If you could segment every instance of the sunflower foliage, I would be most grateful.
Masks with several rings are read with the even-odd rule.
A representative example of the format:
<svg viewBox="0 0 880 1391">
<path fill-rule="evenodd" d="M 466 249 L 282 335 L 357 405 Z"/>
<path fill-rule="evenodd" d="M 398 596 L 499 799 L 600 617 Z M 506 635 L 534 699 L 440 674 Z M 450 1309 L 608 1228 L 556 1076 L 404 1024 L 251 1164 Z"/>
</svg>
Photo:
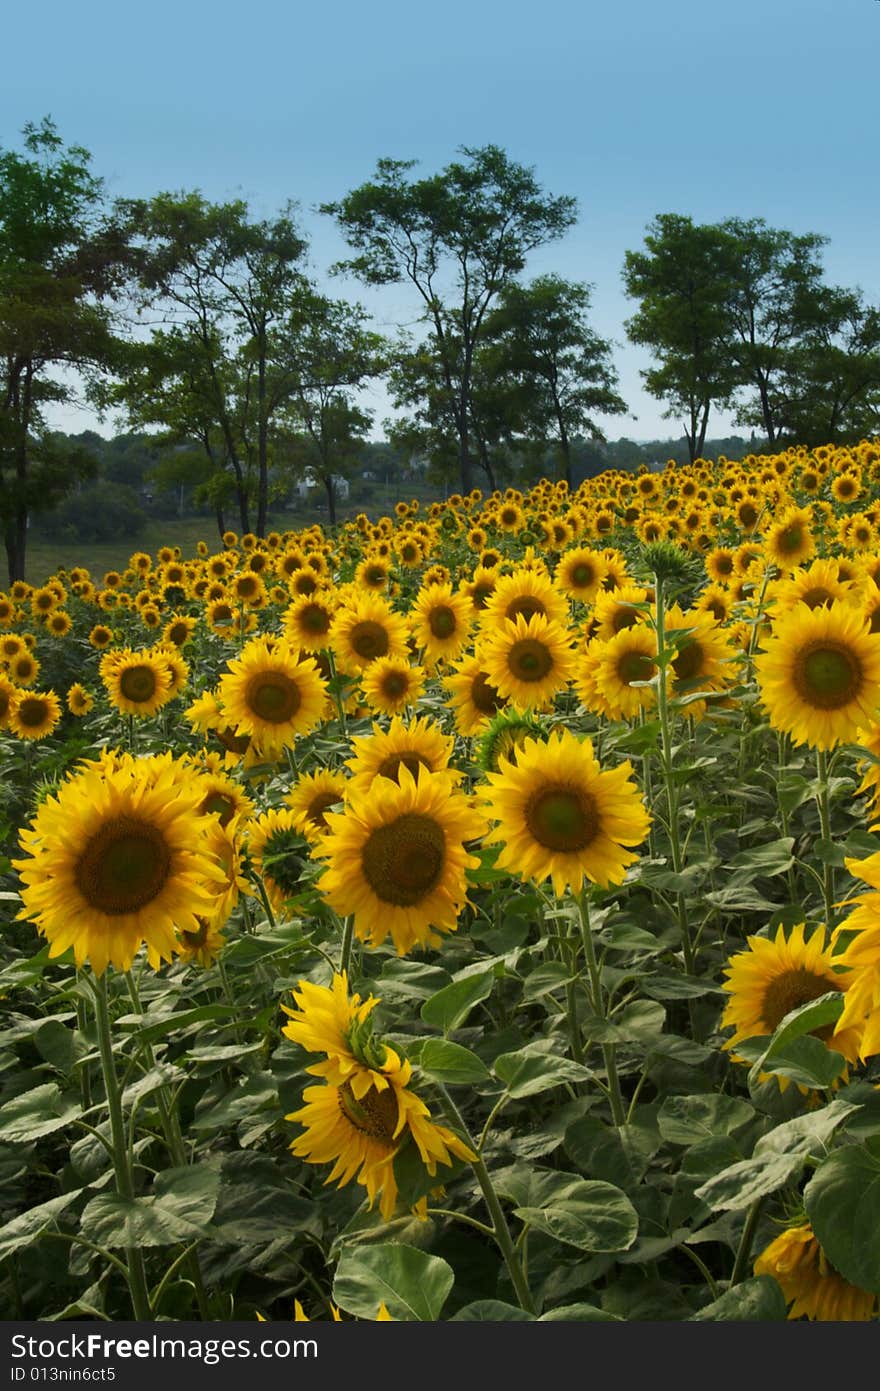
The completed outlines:
<svg viewBox="0 0 880 1391">
<path fill-rule="evenodd" d="M 555 482 L 421 507 L 401 499 L 393 515 L 258 537 L 232 533 L 186 557 L 168 546 L 101 576 L 78 564 L 0 595 L 0 995 L 0 1281 L 4 1308 L 24 1318 L 599 1320 L 877 1320 L 880 1291 L 880 583 L 880 443 L 600 475 L 573 492 Z"/>
</svg>

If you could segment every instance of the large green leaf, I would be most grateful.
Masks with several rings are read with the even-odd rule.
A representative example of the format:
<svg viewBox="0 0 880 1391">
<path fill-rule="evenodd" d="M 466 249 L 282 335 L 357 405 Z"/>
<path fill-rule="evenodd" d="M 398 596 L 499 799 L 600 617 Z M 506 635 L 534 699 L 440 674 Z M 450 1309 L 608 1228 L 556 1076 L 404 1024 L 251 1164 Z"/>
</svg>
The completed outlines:
<svg viewBox="0 0 880 1391">
<path fill-rule="evenodd" d="M 732 1134 L 755 1116 L 755 1109 L 746 1101 L 717 1094 L 707 1093 L 692 1095 L 675 1095 L 667 1098 L 658 1110 L 657 1123 L 661 1134 L 666 1141 L 679 1145 L 691 1146 L 711 1136 Z"/>
<path fill-rule="evenodd" d="M 575 1179 L 559 1190 L 548 1204 L 537 1207 L 518 1207 L 514 1214 L 523 1221 L 562 1242 L 592 1253 L 624 1251 L 634 1242 L 638 1229 L 638 1216 L 631 1202 L 623 1191 L 610 1183 Z"/>
<path fill-rule="evenodd" d="M 211 1235 L 210 1221 L 214 1212 L 220 1185 L 220 1165 L 203 1161 L 196 1167 L 183 1167 L 164 1171 L 156 1177 L 152 1195 L 127 1199 L 115 1193 L 101 1194 L 91 1200 L 83 1211 L 81 1221 L 82 1234 L 90 1240 L 109 1247 L 132 1246 L 159 1246 L 190 1241 Z"/>
<path fill-rule="evenodd" d="M 787 1316 L 786 1303 L 779 1284 L 770 1275 L 745 1279 L 691 1317 L 693 1321 L 785 1321 Z"/>
<path fill-rule="evenodd" d="M 490 1075 L 485 1065 L 477 1055 L 460 1045 L 445 1039 L 429 1038 L 423 1043 L 419 1059 L 422 1070 L 442 1083 L 453 1085 L 471 1085 L 487 1080 Z"/>
<path fill-rule="evenodd" d="M 422 1004 L 421 1017 L 426 1023 L 447 1033 L 459 1027 L 473 1008 L 491 994 L 495 979 L 494 970 L 488 970 L 454 981 Z"/>
<path fill-rule="evenodd" d="M 495 1073 L 505 1085 L 512 1098 L 522 1098 L 540 1093 L 568 1082 L 587 1081 L 592 1075 L 590 1070 L 559 1053 L 548 1052 L 542 1039 L 538 1045 L 532 1044 L 514 1052 L 499 1055 L 494 1062 Z"/>
<path fill-rule="evenodd" d="M 344 1252 L 339 1262 L 333 1286 L 333 1301 L 342 1309 L 358 1318 L 375 1320 L 382 1301 L 393 1319 L 411 1321 L 436 1321 L 455 1281 L 453 1270 L 445 1260 L 403 1243 L 383 1243 L 355 1247 Z"/>
<path fill-rule="evenodd" d="M 48 1083 L 16 1096 L 0 1108 L 0 1138 L 9 1143 L 21 1143 L 35 1140 L 52 1133 L 70 1123 L 81 1111 L 81 1100 L 78 1094 L 63 1094 L 56 1083 Z"/>
<path fill-rule="evenodd" d="M 54 1223 L 57 1216 L 74 1202 L 84 1190 L 75 1189 L 44 1202 L 15 1217 L 0 1228 L 0 1260 L 20 1247 L 26 1246 Z"/>
<path fill-rule="evenodd" d="M 808 1217 L 821 1247 L 830 1262 L 846 1280 L 862 1289 L 880 1294 L 880 1157 L 861 1146 L 848 1146 L 834 1152 L 820 1164 L 805 1190 L 804 1198 Z"/>
</svg>

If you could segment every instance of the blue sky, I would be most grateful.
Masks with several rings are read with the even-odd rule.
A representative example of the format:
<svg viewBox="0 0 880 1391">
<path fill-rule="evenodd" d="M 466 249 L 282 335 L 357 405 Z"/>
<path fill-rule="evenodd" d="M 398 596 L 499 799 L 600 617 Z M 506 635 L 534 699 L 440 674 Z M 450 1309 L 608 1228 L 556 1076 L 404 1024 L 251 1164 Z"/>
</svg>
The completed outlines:
<svg viewBox="0 0 880 1391">
<path fill-rule="evenodd" d="M 646 225 L 657 212 L 677 211 L 706 222 L 730 215 L 765 217 L 770 224 L 830 236 L 825 258 L 830 278 L 880 299 L 880 186 L 877 87 L 880 28 L 879 0 L 604 0 L 527 0 L 447 0 L 430 8 L 394 0 L 233 4 L 223 0 L 156 0 L 138 7 L 98 0 L 47 0 L 38 10 L 19 4 L 3 17 L 6 60 L 0 92 L 0 145 L 16 145 L 23 122 L 51 114 L 65 140 L 87 146 L 112 195 L 147 195 L 161 189 L 199 188 L 211 199 L 245 196 L 262 216 L 293 197 L 300 205 L 318 275 L 345 251 L 332 222 L 313 210 L 369 177 L 378 155 L 417 159 L 426 175 L 448 163 L 459 146 L 495 143 L 535 170 L 546 190 L 579 198 L 580 222 L 564 239 L 534 255 L 528 272 L 551 271 L 595 284 L 593 325 L 616 343 L 615 361 L 632 415 L 604 422 L 613 436 L 664 437 L 681 433 L 640 386 L 646 355 L 626 344 L 623 321 L 633 311 L 619 280 L 624 251 L 641 245 Z M 367 303 L 384 331 L 415 317 L 416 303 L 404 289 L 367 294 L 354 282 L 337 279 L 333 292 Z M 67 414 L 65 428 L 86 428 L 88 416 Z M 728 417 L 714 416 L 709 435 L 728 429 Z M 380 420 L 387 402 L 377 393 L 372 402 Z"/>
</svg>

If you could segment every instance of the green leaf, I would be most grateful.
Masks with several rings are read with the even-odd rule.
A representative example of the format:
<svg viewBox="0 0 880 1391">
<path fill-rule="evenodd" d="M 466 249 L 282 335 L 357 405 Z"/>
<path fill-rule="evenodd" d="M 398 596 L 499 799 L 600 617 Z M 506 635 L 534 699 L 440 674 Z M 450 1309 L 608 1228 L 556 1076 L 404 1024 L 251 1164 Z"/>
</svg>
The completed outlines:
<svg viewBox="0 0 880 1391">
<path fill-rule="evenodd" d="M 483 1299 L 467 1304 L 452 1315 L 450 1321 L 487 1321 L 492 1322 L 515 1321 L 535 1321 L 535 1316 L 516 1306 L 494 1299 Z"/>
<path fill-rule="evenodd" d="M 746 1279 L 723 1294 L 717 1299 L 692 1316 L 691 1321 L 785 1321 L 787 1317 L 787 1306 L 780 1286 L 772 1276 L 764 1275 Z"/>
<path fill-rule="evenodd" d="M 48 1083 L 16 1096 L 0 1108 L 0 1138 L 9 1143 L 19 1143 L 35 1140 L 64 1127 L 81 1113 L 81 1098 L 73 1093 L 64 1095 L 56 1083 Z"/>
<path fill-rule="evenodd" d="M 422 1004 L 421 1017 L 424 1022 L 447 1033 L 459 1027 L 473 1008 L 491 994 L 495 978 L 493 969 L 452 982 Z"/>
<path fill-rule="evenodd" d="M 846 1068 L 846 1061 L 842 1054 L 829 1048 L 820 1039 L 807 1035 L 789 1040 L 774 1048 L 771 1056 L 753 1067 L 749 1079 L 751 1085 L 757 1085 L 761 1071 L 786 1077 L 800 1085 L 817 1090 L 829 1089 Z"/>
<path fill-rule="evenodd" d="M 246 1077 L 233 1087 L 219 1100 L 215 1100 L 208 1104 L 201 1104 L 191 1125 L 192 1130 L 199 1132 L 211 1132 L 226 1128 L 262 1113 L 268 1116 L 278 1105 L 278 1088 L 276 1080 L 270 1072 L 260 1072 Z M 273 1116 L 272 1120 L 281 1118 Z"/>
<path fill-rule="evenodd" d="M 617 1315 L 586 1303 L 578 1303 L 558 1307 L 549 1311 L 541 1316 L 539 1321 L 546 1322 L 568 1321 L 587 1322 L 614 1322 L 621 1321 Z"/>
<path fill-rule="evenodd" d="M 494 1071 L 513 1099 L 535 1095 L 567 1082 L 587 1081 L 592 1075 L 590 1070 L 560 1054 L 547 1052 L 545 1041 L 541 1040 L 514 1052 L 499 1055 L 494 1061 Z"/>
<path fill-rule="evenodd" d="M 490 1075 L 485 1065 L 478 1056 L 462 1046 L 448 1040 L 429 1038 L 423 1042 L 419 1061 L 422 1070 L 442 1083 L 453 1085 L 465 1085 L 486 1081 Z"/>
<path fill-rule="evenodd" d="M 618 1128 L 606 1125 L 595 1116 L 579 1117 L 566 1128 L 564 1140 L 565 1150 L 580 1170 L 591 1178 L 606 1180 L 627 1188 L 636 1186 L 646 1171 L 652 1157 L 661 1146 L 661 1136 L 653 1120 L 641 1119 L 637 1113 L 634 1121 Z"/>
<path fill-rule="evenodd" d="M 804 1070 L 809 1071 L 815 1066 L 823 1076 L 830 1070 L 831 1064 L 828 1060 L 823 1061 L 823 1054 L 814 1048 L 792 1052 L 790 1045 L 795 1041 L 835 1022 L 843 1012 L 844 1002 L 842 992 L 829 992 L 789 1012 L 777 1028 L 751 1069 L 749 1080 L 752 1085 L 756 1084 L 762 1071 L 780 1072 L 796 1081 L 802 1081 L 801 1077 L 793 1076 L 792 1072 L 783 1070 L 786 1066 L 795 1067 L 801 1062 Z M 841 1061 L 827 1083 L 805 1082 L 809 1086 L 828 1086 L 840 1073 L 845 1065 L 840 1054 L 835 1054 Z M 832 1052 L 818 1039 L 813 1039 L 826 1052 Z"/>
<path fill-rule="evenodd" d="M 731 1134 L 749 1122 L 755 1115 L 755 1109 L 746 1101 L 717 1094 L 708 1093 L 693 1095 L 675 1095 L 667 1098 L 660 1108 L 657 1119 L 659 1130 L 665 1140 L 673 1144 L 691 1146 L 711 1136 Z"/>
<path fill-rule="evenodd" d="M 518 1207 L 514 1216 L 558 1240 L 584 1251 L 595 1253 L 625 1251 L 635 1240 L 638 1230 L 638 1217 L 633 1205 L 621 1189 L 607 1182 L 574 1179 L 559 1189 L 551 1203 L 537 1207 Z"/>
<path fill-rule="evenodd" d="M 713 1210 L 737 1210 L 748 1207 L 759 1198 L 776 1191 L 794 1180 L 806 1162 L 806 1154 L 780 1154 L 742 1160 L 728 1167 L 695 1190 L 695 1196 L 701 1199 Z"/>
<path fill-rule="evenodd" d="M 62 1194 L 34 1207 L 12 1219 L 0 1228 L 0 1259 L 35 1240 L 41 1233 L 54 1224 L 57 1216 L 74 1202 L 84 1190 L 80 1188 Z"/>
<path fill-rule="evenodd" d="M 429 999 L 450 983 L 449 973 L 441 968 L 423 963 L 402 958 L 394 958 L 386 962 L 376 982 L 377 992 L 382 999 L 407 998 Z"/>
<path fill-rule="evenodd" d="M 844 1279 L 864 1290 L 880 1293 L 880 1158 L 862 1146 L 848 1146 L 833 1153 L 820 1164 L 805 1190 L 804 1196 L 807 1215 L 821 1247 L 827 1258 Z"/>
<path fill-rule="evenodd" d="M 155 1178 L 153 1195 L 127 1199 L 115 1193 L 100 1194 L 89 1202 L 82 1213 L 81 1231 L 87 1239 L 108 1247 L 135 1246 L 152 1247 L 191 1241 L 211 1235 L 210 1220 L 214 1211 L 220 1184 L 220 1164 L 202 1160 L 197 1167 L 187 1166 L 164 1171 Z"/>
<path fill-rule="evenodd" d="M 338 1306 L 356 1317 L 375 1321 L 380 1303 L 384 1302 L 392 1319 L 408 1321 L 436 1321 L 454 1283 L 454 1272 L 445 1260 L 403 1243 L 383 1243 L 360 1246 L 344 1251 L 340 1259 L 333 1285 L 333 1299 Z"/>
<path fill-rule="evenodd" d="M 741 852 L 733 857 L 728 866 L 731 871 L 726 882 L 732 887 L 738 887 L 750 884 L 758 877 L 774 877 L 787 871 L 794 863 L 793 849 L 794 837 L 783 837 L 760 846 Z"/>
<path fill-rule="evenodd" d="M 120 1017 L 116 1022 L 118 1026 L 136 1033 L 141 1043 L 154 1042 L 176 1031 L 198 1023 L 228 1019 L 236 1015 L 237 1011 L 233 1006 L 217 1004 L 199 1006 L 188 1010 L 172 1012 L 152 1021 L 150 1016 L 131 1014 Z"/>
</svg>

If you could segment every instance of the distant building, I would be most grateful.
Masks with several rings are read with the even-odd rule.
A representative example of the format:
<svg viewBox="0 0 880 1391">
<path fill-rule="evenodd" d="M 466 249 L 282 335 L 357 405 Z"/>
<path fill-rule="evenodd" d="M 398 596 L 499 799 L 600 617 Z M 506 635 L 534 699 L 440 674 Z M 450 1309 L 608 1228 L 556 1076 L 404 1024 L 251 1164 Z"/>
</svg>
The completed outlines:
<svg viewBox="0 0 880 1391">
<path fill-rule="evenodd" d="M 296 492 L 301 500 L 307 500 L 313 490 L 319 489 L 323 492 L 325 486 L 323 480 L 317 477 L 313 468 L 307 468 L 304 473 L 303 478 L 296 483 Z M 336 498 L 340 500 L 347 500 L 350 493 L 350 484 L 348 479 L 343 476 L 333 474 L 332 479 Z"/>
</svg>

